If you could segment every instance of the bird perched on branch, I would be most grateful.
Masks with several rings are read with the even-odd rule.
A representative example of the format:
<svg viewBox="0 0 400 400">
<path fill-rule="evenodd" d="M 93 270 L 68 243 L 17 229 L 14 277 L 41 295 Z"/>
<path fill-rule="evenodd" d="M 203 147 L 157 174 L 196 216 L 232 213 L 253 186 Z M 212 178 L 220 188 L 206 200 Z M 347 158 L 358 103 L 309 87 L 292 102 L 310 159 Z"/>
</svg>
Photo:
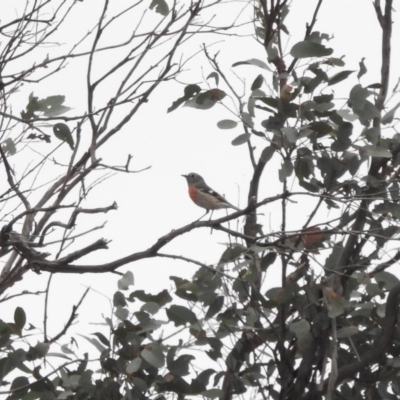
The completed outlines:
<svg viewBox="0 0 400 400">
<path fill-rule="evenodd" d="M 72 150 L 74 149 L 74 140 L 73 140 L 71 132 L 67 124 L 62 123 L 58 123 L 53 126 L 53 131 L 56 137 L 61 140 L 67 142 Z"/>
<path fill-rule="evenodd" d="M 206 212 L 200 219 L 204 217 L 210 210 L 223 209 L 231 208 L 238 211 L 240 209 L 230 203 L 221 195 L 216 192 L 207 185 L 204 180 L 201 176 L 195 173 L 190 173 L 187 175 L 181 175 L 186 178 L 188 185 L 188 192 L 190 197 L 195 204 L 200 207 L 206 209 Z"/>
</svg>

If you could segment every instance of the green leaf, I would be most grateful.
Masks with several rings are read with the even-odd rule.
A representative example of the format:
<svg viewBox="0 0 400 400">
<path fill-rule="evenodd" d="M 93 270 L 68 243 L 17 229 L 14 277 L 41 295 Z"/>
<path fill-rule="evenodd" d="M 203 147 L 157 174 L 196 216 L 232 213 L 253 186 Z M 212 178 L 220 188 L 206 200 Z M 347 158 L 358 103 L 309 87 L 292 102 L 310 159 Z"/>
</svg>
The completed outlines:
<svg viewBox="0 0 400 400">
<path fill-rule="evenodd" d="M 310 341 L 312 337 L 310 330 L 311 330 L 311 327 L 308 321 L 307 321 L 303 319 L 302 320 L 295 322 L 290 323 L 289 326 L 289 330 L 295 334 L 299 342 L 303 342 L 302 343 Z"/>
<path fill-rule="evenodd" d="M 133 302 L 135 297 L 136 298 L 143 302 L 155 302 L 161 307 L 168 303 L 172 301 L 172 298 L 169 293 L 168 290 L 164 289 L 164 290 L 155 295 L 145 293 L 143 290 L 138 290 L 131 293 L 128 300 Z"/>
<path fill-rule="evenodd" d="M 134 277 L 132 272 L 131 271 L 127 271 L 123 276 L 122 278 L 118 280 L 118 289 L 121 290 L 128 290 L 130 286 L 134 284 Z"/>
<path fill-rule="evenodd" d="M 18 330 L 22 330 L 26 323 L 26 315 L 24 309 L 20 307 L 18 307 L 15 309 L 14 316 L 14 320 L 16 327 Z"/>
<path fill-rule="evenodd" d="M 310 41 L 302 41 L 295 44 L 292 48 L 290 52 L 291 56 L 295 58 L 299 58 L 318 57 L 327 56 L 333 53 L 333 49 L 324 47 L 324 45 Z"/>
<path fill-rule="evenodd" d="M 185 102 L 184 107 L 191 107 L 197 109 L 206 110 L 211 108 L 219 101 L 223 99 L 226 95 L 226 93 L 219 89 L 212 89 L 205 92 L 200 93 L 193 98 Z"/>
<path fill-rule="evenodd" d="M 131 361 L 127 366 L 126 368 L 126 372 L 129 374 L 131 374 L 139 370 L 140 367 L 142 363 L 142 359 L 139 357 L 137 357 Z"/>
<path fill-rule="evenodd" d="M 380 129 L 376 127 L 373 127 L 368 129 L 364 131 L 365 136 L 370 143 L 375 146 L 378 142 L 381 134 L 380 133 Z"/>
<path fill-rule="evenodd" d="M 289 127 L 285 127 L 281 129 L 282 132 L 288 141 L 288 142 L 292 144 L 296 143 L 298 136 L 298 131 L 294 128 Z"/>
<path fill-rule="evenodd" d="M 356 326 L 349 326 L 342 328 L 337 331 L 337 338 L 343 338 L 352 336 L 358 333 L 359 333 L 359 328 Z"/>
<path fill-rule="evenodd" d="M 237 127 L 238 123 L 236 121 L 225 119 L 227 120 L 222 120 L 217 123 L 218 128 L 223 129 L 232 129 L 236 127 Z"/>
<path fill-rule="evenodd" d="M 388 149 L 381 146 L 375 145 L 364 145 L 366 146 L 359 148 L 365 151 L 367 155 L 374 157 L 392 158 L 392 153 Z"/>
<path fill-rule="evenodd" d="M 43 112 L 45 117 L 54 117 L 68 112 L 72 108 L 62 105 L 65 100 L 65 96 L 59 95 L 54 96 L 50 96 L 37 102 L 37 111 Z"/>
<path fill-rule="evenodd" d="M 275 262 L 277 255 L 277 253 L 275 252 L 268 252 L 261 260 L 261 264 L 260 266 L 262 271 L 265 272 L 269 266 L 273 264 Z"/>
<path fill-rule="evenodd" d="M 356 71 L 345 70 L 347 71 L 342 71 L 336 74 L 329 79 L 328 86 L 331 86 L 340 82 L 344 80 L 350 75 Z"/>
<path fill-rule="evenodd" d="M 215 315 L 220 312 L 223 306 L 224 302 L 224 296 L 218 296 L 211 304 L 207 311 L 205 318 L 207 320 L 211 318 Z"/>
<path fill-rule="evenodd" d="M 227 248 L 223 253 L 219 261 L 219 265 L 220 264 L 231 262 L 235 260 L 240 257 L 243 253 L 247 252 L 248 249 L 244 246 L 240 244 L 234 242 L 231 246 L 227 247 Z"/>
<path fill-rule="evenodd" d="M 160 309 L 160 305 L 154 302 L 149 302 L 144 304 L 143 304 L 141 308 L 139 309 L 153 315 L 157 313 Z"/>
<path fill-rule="evenodd" d="M 398 104 L 383 116 L 381 120 L 381 123 L 385 125 L 390 123 L 392 122 L 395 115 L 396 110 L 400 107 L 400 103 L 398 103 Z"/>
<path fill-rule="evenodd" d="M 101 353 L 103 353 L 106 349 L 106 347 L 105 347 L 96 339 L 91 338 L 84 335 L 78 334 L 80 336 L 87 340 L 90 343 Z"/>
<path fill-rule="evenodd" d="M 118 307 L 119 306 L 123 307 L 127 305 L 125 297 L 122 292 L 118 291 L 114 293 L 113 299 L 113 303 L 114 307 Z"/>
<path fill-rule="evenodd" d="M 174 322 L 175 326 L 179 326 L 181 325 L 185 326 L 187 323 L 192 324 L 196 322 L 197 320 L 196 316 L 192 311 L 187 308 L 183 306 L 177 305 L 172 305 L 170 308 L 166 309 L 167 316 L 170 321 Z"/>
<path fill-rule="evenodd" d="M 356 84 L 352 89 L 350 92 L 349 101 L 353 110 L 362 110 L 364 109 L 366 100 L 373 92 L 369 91 L 367 88 L 363 88 L 360 84 Z"/>
<path fill-rule="evenodd" d="M 217 389 L 215 388 L 213 389 L 209 389 L 202 392 L 201 394 L 203 397 L 212 399 L 220 397 L 223 395 L 223 391 L 221 389 Z"/>
<path fill-rule="evenodd" d="M 251 65 L 259 67 L 267 70 L 271 72 L 273 71 L 268 67 L 266 63 L 260 60 L 252 58 L 248 60 L 234 63 L 233 65 L 232 63 L 232 67 L 235 67 L 241 65 Z"/>
<path fill-rule="evenodd" d="M 273 146 L 267 146 L 262 152 L 260 158 L 261 161 L 265 163 L 267 163 L 272 157 L 275 151 L 275 147 Z"/>
<path fill-rule="evenodd" d="M 201 87 L 195 84 L 191 84 L 191 85 L 186 86 L 184 90 L 184 96 L 180 98 L 173 102 L 173 104 L 167 110 L 168 113 L 173 111 L 178 108 L 181 104 L 190 99 L 201 91 Z"/>
<path fill-rule="evenodd" d="M 337 266 L 343 252 L 343 246 L 342 242 L 340 242 L 335 244 L 330 255 L 326 258 L 324 269 L 328 271 L 332 271 L 337 269 Z"/>
<path fill-rule="evenodd" d="M 341 67 L 345 66 L 345 62 L 341 59 L 344 57 L 340 58 L 329 58 L 323 61 L 323 64 L 326 64 L 332 66 L 337 66 Z"/>
<path fill-rule="evenodd" d="M 232 145 L 236 146 L 241 145 L 248 142 L 247 141 L 250 139 L 251 134 L 248 133 L 244 133 L 235 138 L 231 143 Z"/>
<path fill-rule="evenodd" d="M 3 150 L 6 154 L 7 155 L 11 156 L 15 154 L 16 152 L 16 147 L 12 139 L 11 138 L 7 138 L 2 144 Z"/>
<path fill-rule="evenodd" d="M 283 182 L 289 177 L 292 175 L 294 168 L 292 163 L 291 160 L 287 159 L 286 161 L 285 159 L 279 171 L 279 179 L 282 183 Z"/>
<path fill-rule="evenodd" d="M 120 306 L 119 305 L 114 313 L 115 316 L 122 321 L 126 320 L 128 318 L 129 314 L 129 310 Z"/>
<path fill-rule="evenodd" d="M 308 35 L 306 39 L 308 41 L 309 41 L 321 44 L 323 40 L 325 40 L 329 41 L 330 39 L 329 35 L 325 33 L 320 33 L 319 31 L 315 31 Z"/>
<path fill-rule="evenodd" d="M 11 400 L 17 400 L 22 398 L 28 391 L 29 390 L 29 382 L 28 378 L 24 376 L 22 376 L 14 379 L 10 387 L 10 390 L 14 392 L 6 399 Z M 20 390 L 17 389 L 21 388 L 26 386 L 28 386 L 28 387 L 25 388 Z"/>
<path fill-rule="evenodd" d="M 344 298 L 338 297 L 336 298 L 330 299 L 328 306 L 328 317 L 333 318 L 337 317 L 345 312 L 347 307 L 347 303 Z"/>
<path fill-rule="evenodd" d="M 55 136 L 59 139 L 69 144 L 69 145 L 72 151 L 74 148 L 74 141 L 71 132 L 67 124 L 62 123 L 58 123 L 53 126 L 53 131 Z"/>
<path fill-rule="evenodd" d="M 160 368 L 164 366 L 165 362 L 165 356 L 162 350 L 161 344 L 157 342 L 153 342 L 151 343 L 146 345 L 144 349 L 142 350 L 141 354 L 142 358 L 154 367 L 156 368 Z"/>
<path fill-rule="evenodd" d="M 101 333 L 99 332 L 95 332 L 97 333 L 93 333 L 91 334 L 97 336 L 97 337 L 100 341 L 103 344 L 108 347 L 110 347 L 110 343 L 108 339 Z"/>
<path fill-rule="evenodd" d="M 207 79 L 207 80 L 212 78 L 215 79 L 216 85 L 217 87 L 219 84 L 219 74 L 217 72 L 213 72 L 209 74 L 206 79 Z"/>
<path fill-rule="evenodd" d="M 387 271 L 383 271 L 374 275 L 374 278 L 377 283 L 382 287 L 383 287 L 387 290 L 391 290 L 399 281 L 399 279 L 393 274 Z"/>
<path fill-rule="evenodd" d="M 367 73 L 367 69 L 364 62 L 365 58 L 362 58 L 362 59 L 359 63 L 360 68 L 358 74 L 357 73 L 357 78 L 359 79 L 364 75 Z"/>
<path fill-rule="evenodd" d="M 262 85 L 264 81 L 264 78 L 262 74 L 261 74 L 257 76 L 257 77 L 252 84 L 251 89 L 252 91 L 260 88 Z"/>
<path fill-rule="evenodd" d="M 168 5 L 165 0 L 152 0 L 150 7 L 151 10 L 155 9 L 155 12 L 160 14 L 164 16 L 167 16 L 169 12 L 169 8 Z"/>
<path fill-rule="evenodd" d="M 189 370 L 189 365 L 191 361 L 195 360 L 195 357 L 193 355 L 185 354 L 180 356 L 171 362 L 168 362 L 168 357 L 167 360 L 167 366 L 170 372 L 175 376 L 182 376 L 189 375 L 190 371 Z"/>
</svg>

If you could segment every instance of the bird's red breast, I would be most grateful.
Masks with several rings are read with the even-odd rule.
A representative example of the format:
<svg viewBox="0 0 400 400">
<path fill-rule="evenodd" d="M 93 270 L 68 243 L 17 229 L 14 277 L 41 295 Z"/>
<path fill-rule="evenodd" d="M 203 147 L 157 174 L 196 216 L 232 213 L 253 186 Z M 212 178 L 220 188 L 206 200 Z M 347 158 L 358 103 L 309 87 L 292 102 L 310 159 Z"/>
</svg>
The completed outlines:
<svg viewBox="0 0 400 400">
<path fill-rule="evenodd" d="M 198 198 L 198 194 L 197 191 L 193 186 L 189 186 L 188 190 L 190 198 L 191 198 L 195 203 Z"/>
</svg>

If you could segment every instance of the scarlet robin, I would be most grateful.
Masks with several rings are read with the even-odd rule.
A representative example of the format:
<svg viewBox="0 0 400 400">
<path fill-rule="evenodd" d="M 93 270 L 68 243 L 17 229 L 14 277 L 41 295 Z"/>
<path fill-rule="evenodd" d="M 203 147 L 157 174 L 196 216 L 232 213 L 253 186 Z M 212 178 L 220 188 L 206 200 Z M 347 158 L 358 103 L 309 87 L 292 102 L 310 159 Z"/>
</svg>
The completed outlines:
<svg viewBox="0 0 400 400">
<path fill-rule="evenodd" d="M 207 185 L 203 178 L 199 175 L 195 173 L 190 173 L 187 175 L 181 175 L 186 178 L 188 185 L 188 192 L 190 197 L 195 204 L 200 207 L 206 209 L 206 214 L 211 210 L 231 208 L 239 211 L 239 209 L 227 201 L 223 196 L 219 194 Z"/>
</svg>

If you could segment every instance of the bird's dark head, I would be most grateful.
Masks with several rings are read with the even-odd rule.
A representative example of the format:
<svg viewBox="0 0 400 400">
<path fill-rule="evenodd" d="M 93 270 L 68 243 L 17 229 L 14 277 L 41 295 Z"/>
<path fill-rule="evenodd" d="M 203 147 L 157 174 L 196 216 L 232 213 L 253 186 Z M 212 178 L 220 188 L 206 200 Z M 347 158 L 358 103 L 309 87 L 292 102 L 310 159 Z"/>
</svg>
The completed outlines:
<svg viewBox="0 0 400 400">
<path fill-rule="evenodd" d="M 181 175 L 186 178 L 188 184 L 191 185 L 202 182 L 204 182 L 204 179 L 199 175 L 195 173 L 190 173 L 187 175 Z"/>
</svg>

